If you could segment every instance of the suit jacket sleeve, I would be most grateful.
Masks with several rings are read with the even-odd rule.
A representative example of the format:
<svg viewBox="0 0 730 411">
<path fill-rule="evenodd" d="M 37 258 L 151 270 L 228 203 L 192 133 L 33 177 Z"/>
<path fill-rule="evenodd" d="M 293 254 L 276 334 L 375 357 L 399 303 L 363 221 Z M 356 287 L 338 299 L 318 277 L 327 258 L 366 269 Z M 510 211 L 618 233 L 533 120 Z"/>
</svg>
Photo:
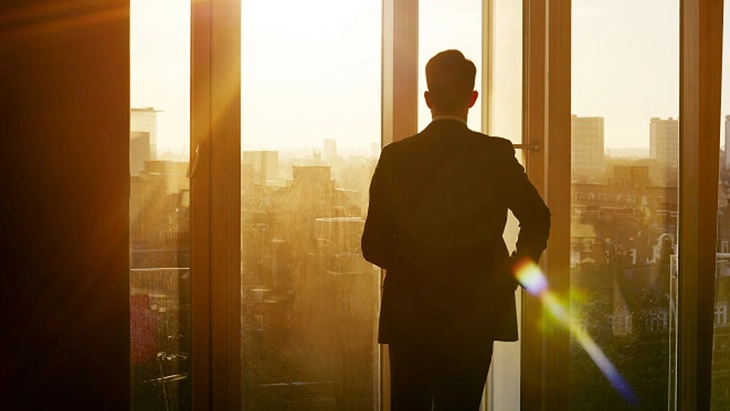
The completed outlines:
<svg viewBox="0 0 730 411">
<path fill-rule="evenodd" d="M 529 181 L 524 169 L 515 158 L 515 151 L 511 143 L 504 139 L 505 143 L 505 148 L 509 157 L 506 168 L 506 176 L 504 180 L 507 205 L 519 222 L 520 229 L 513 258 L 517 261 L 524 258 L 531 258 L 536 264 L 546 247 L 550 228 L 550 211 L 531 182 Z"/>
<path fill-rule="evenodd" d="M 366 260 L 384 269 L 392 269 L 394 264 L 394 256 L 392 244 L 395 237 L 395 229 L 386 186 L 392 172 L 391 163 L 391 146 L 386 146 L 383 150 L 373 175 L 370 187 L 370 195 L 368 212 L 361 241 L 363 256 Z"/>
</svg>

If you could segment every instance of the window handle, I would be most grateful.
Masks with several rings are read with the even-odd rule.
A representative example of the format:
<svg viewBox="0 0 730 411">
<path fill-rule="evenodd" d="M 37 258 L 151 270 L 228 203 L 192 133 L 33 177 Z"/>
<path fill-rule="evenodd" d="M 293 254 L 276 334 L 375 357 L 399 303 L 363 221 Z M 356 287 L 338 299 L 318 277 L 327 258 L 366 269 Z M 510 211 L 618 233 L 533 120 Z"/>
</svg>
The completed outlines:
<svg viewBox="0 0 730 411">
<path fill-rule="evenodd" d="M 199 162 L 200 154 L 200 143 L 197 143 L 192 163 L 189 165 L 187 173 L 187 178 L 192 179 L 196 173 Z"/>
<path fill-rule="evenodd" d="M 541 146 L 539 142 L 532 142 L 534 143 L 520 144 L 513 144 L 514 149 L 519 149 L 526 150 L 534 154 L 538 154 L 540 150 Z"/>
</svg>

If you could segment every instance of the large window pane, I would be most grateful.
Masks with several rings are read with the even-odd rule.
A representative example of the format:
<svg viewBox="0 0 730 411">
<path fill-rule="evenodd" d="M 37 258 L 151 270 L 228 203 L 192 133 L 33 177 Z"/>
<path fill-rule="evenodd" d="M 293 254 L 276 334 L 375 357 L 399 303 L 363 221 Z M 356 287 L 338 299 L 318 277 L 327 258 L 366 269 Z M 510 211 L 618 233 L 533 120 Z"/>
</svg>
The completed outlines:
<svg viewBox="0 0 730 411">
<path fill-rule="evenodd" d="M 728 83 L 730 79 L 730 43 L 730 31 L 727 26 L 730 18 L 730 8 L 725 4 L 725 20 L 723 38 L 723 54 L 722 95 L 721 112 L 723 116 L 721 124 L 720 183 L 718 194 L 718 228 L 715 291 L 715 305 L 711 404 L 712 410 L 724 410 L 730 408 L 730 322 L 728 322 L 728 308 L 730 304 L 730 245 L 730 170 L 730 158 L 727 154 L 730 147 L 730 87 Z"/>
<path fill-rule="evenodd" d="M 638 404 L 638 409 L 668 409 L 674 399 L 677 284 L 676 260 L 679 127 L 678 123 L 679 1 L 620 1 L 574 0 L 573 4 L 572 135 L 571 315 L 578 322 L 571 342 L 570 401 L 571 409 L 628 409 Z M 609 360 L 601 359 L 585 337 L 583 331 L 590 335 Z M 611 365 L 617 370 L 616 374 L 609 373 Z"/>
<path fill-rule="evenodd" d="M 453 0 L 449 1 L 433 0 L 421 0 L 419 4 L 419 61 L 418 65 L 419 95 L 418 125 L 420 130 L 426 127 L 431 120 L 431 114 L 423 99 L 423 93 L 427 88 L 425 76 L 425 66 L 429 59 L 439 52 L 449 49 L 458 49 L 477 66 L 477 79 L 481 77 L 482 35 L 482 0 Z M 481 113 L 480 108 L 482 104 L 481 97 L 469 113 L 468 124 L 472 130 L 481 131 Z M 475 86 L 481 93 L 478 79 Z"/>
<path fill-rule="evenodd" d="M 131 5 L 131 78 L 130 147 L 130 268 L 131 350 L 131 393 L 133 410 L 186 410 L 191 408 L 190 383 L 190 310 L 189 183 L 186 175 L 189 149 L 190 17 L 190 3 L 167 0 L 132 0 Z"/>
<path fill-rule="evenodd" d="M 244 409 L 270 410 L 371 410 L 379 408 L 379 351 L 376 340 L 380 271 L 361 257 L 360 238 L 367 210 L 369 182 L 380 151 L 381 2 L 328 0 L 269 2 L 242 0 L 242 91 L 241 95 L 242 195 L 242 271 L 241 278 L 242 314 L 242 396 Z"/>
</svg>

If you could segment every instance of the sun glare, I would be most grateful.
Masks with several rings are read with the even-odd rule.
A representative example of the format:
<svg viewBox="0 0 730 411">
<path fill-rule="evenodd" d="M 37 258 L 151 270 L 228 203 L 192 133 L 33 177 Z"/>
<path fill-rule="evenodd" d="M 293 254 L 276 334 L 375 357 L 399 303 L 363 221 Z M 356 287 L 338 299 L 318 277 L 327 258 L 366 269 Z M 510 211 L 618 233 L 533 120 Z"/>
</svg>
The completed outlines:
<svg viewBox="0 0 730 411">
<path fill-rule="evenodd" d="M 610 360 L 582 326 L 575 319 L 570 316 L 565 303 L 560 301 L 558 297 L 548 289 L 548 282 L 546 277 L 535 263 L 526 260 L 516 265 L 515 276 L 525 289 L 540 300 L 550 314 L 561 326 L 566 328 L 583 348 L 614 388 L 623 398 L 626 402 L 632 405 L 638 405 L 638 400 L 632 388 L 618 371 Z"/>
</svg>

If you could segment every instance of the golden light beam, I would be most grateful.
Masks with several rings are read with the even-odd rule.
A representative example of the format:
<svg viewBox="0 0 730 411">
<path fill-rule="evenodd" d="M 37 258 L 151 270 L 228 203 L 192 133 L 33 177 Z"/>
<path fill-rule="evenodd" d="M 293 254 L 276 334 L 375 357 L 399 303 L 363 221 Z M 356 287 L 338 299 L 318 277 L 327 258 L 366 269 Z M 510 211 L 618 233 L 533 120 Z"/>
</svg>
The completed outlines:
<svg viewBox="0 0 730 411">
<path fill-rule="evenodd" d="M 584 328 L 575 319 L 571 318 L 568 311 L 555 295 L 549 291 L 547 278 L 537 265 L 528 259 L 516 264 L 515 276 L 527 291 L 539 299 L 558 323 L 569 331 L 598 367 L 617 392 L 622 396 L 625 401 L 633 406 L 638 405 L 638 399 L 630 386 Z"/>
<path fill-rule="evenodd" d="M 69 1 L 39 6 L 20 6 L 16 10 L 7 12 L 0 16 L 0 45 L 7 42 L 15 42 L 30 37 L 52 33 L 83 28 L 129 17 L 129 9 L 124 2 L 107 3 L 100 5 L 98 1 L 85 0 L 83 1 Z"/>
</svg>

